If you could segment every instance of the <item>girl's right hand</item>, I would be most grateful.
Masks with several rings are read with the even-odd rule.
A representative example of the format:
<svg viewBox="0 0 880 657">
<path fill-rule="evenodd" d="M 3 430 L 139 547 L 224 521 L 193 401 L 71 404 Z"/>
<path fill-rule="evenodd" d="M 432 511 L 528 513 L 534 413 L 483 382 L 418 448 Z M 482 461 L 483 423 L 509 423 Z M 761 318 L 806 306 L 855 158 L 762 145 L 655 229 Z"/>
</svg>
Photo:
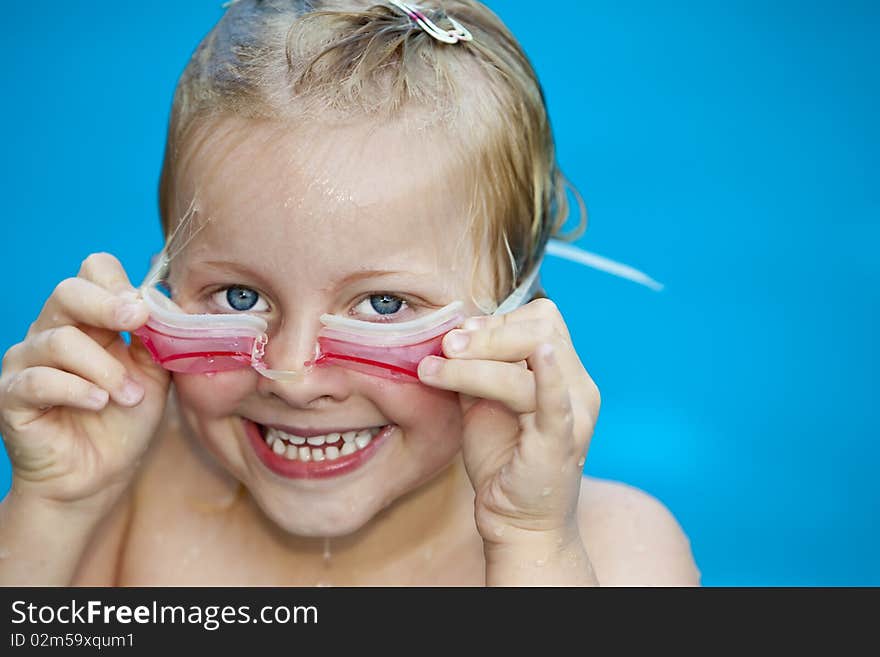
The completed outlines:
<svg viewBox="0 0 880 657">
<path fill-rule="evenodd" d="M 77 277 L 63 280 L 54 290 L 22 342 L 12 346 L 4 355 L 0 372 L 0 428 L 13 469 L 13 485 L 17 493 L 61 503 L 88 506 L 105 511 L 126 487 L 160 422 L 164 410 L 170 378 L 169 373 L 156 365 L 136 336 L 129 347 L 118 332 L 135 330 L 147 322 L 149 312 L 117 259 L 108 253 L 95 253 L 85 259 Z"/>
</svg>

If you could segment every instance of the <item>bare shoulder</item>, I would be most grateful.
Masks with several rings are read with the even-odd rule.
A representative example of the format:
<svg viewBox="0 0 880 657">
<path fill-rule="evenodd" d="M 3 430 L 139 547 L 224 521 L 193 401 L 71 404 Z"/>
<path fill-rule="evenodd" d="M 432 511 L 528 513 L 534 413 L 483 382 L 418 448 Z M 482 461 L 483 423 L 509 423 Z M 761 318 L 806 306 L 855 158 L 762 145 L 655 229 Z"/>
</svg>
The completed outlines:
<svg viewBox="0 0 880 657">
<path fill-rule="evenodd" d="M 619 482 L 588 477 L 582 479 L 579 507 L 579 517 L 581 533 L 600 584 L 615 586 L 699 586 L 700 574 L 693 557 L 690 543 L 681 526 L 666 506 L 654 497 L 639 489 Z"/>
</svg>

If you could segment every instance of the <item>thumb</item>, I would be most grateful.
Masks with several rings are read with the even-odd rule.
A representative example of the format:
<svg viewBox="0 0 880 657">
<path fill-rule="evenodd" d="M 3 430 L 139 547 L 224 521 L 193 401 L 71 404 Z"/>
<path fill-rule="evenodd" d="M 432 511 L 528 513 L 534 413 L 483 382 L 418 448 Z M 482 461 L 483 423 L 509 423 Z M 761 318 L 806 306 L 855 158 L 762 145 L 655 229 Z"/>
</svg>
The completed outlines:
<svg viewBox="0 0 880 657">
<path fill-rule="evenodd" d="M 475 488 L 480 488 L 486 481 L 497 473 L 503 465 L 511 460 L 518 443 L 519 427 L 518 416 L 509 410 L 503 403 L 484 399 L 475 399 L 465 417 L 465 425 L 462 438 L 462 454 L 465 466 Z"/>
</svg>

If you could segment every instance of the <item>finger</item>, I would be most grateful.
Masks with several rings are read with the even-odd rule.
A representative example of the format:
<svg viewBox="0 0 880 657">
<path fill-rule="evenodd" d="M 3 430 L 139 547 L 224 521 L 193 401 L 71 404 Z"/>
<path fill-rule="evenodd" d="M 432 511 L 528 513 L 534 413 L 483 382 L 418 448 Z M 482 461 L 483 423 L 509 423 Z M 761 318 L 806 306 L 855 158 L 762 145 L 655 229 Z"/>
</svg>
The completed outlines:
<svg viewBox="0 0 880 657">
<path fill-rule="evenodd" d="M 444 352 L 447 357 L 458 358 L 494 360 L 512 362 L 523 361 L 536 350 L 538 345 L 545 342 L 556 343 L 561 346 L 569 344 L 552 323 L 544 318 L 504 323 L 497 326 L 473 330 L 454 329 L 445 335 L 442 343 Z"/>
<path fill-rule="evenodd" d="M 556 355 L 556 350 L 552 344 L 544 343 L 539 346 L 535 353 L 528 359 L 529 367 L 534 372 L 535 386 L 536 412 L 534 416 L 534 426 L 537 432 L 552 438 L 562 444 L 571 445 L 573 433 L 573 411 L 571 398 L 566 381 Z"/>
<path fill-rule="evenodd" d="M 462 328 L 467 330 L 495 328 L 515 322 L 542 319 L 547 319 L 551 321 L 556 329 L 566 340 L 571 341 L 570 333 L 560 311 L 554 302 L 546 298 L 536 299 L 513 311 L 502 315 L 490 315 L 470 317 L 463 322 Z"/>
<path fill-rule="evenodd" d="M 140 402 L 144 392 L 142 387 L 129 377 L 123 364 L 109 353 L 93 339 L 74 326 L 62 326 L 34 335 L 7 352 L 7 360 L 12 370 L 22 370 L 33 367 L 46 366 L 66 371 L 89 381 L 111 393 L 114 401 L 124 406 L 132 406 Z"/>
<path fill-rule="evenodd" d="M 493 327 L 471 331 L 453 330 L 444 337 L 443 345 L 444 355 L 454 359 L 470 359 L 516 361 L 527 367 L 526 361 L 530 355 L 534 354 L 539 345 L 546 342 L 554 345 L 558 362 L 565 379 L 572 388 L 572 403 L 581 404 L 581 396 L 588 402 L 590 395 L 580 395 L 580 388 L 592 386 L 592 380 L 584 367 L 574 346 L 558 329 L 551 320 L 544 317 L 540 319 L 510 322 Z M 588 409 L 592 412 L 592 405 L 588 403 Z"/>
<path fill-rule="evenodd" d="M 136 290 L 129 280 L 124 268 L 116 257 L 108 253 L 101 252 L 90 254 L 82 263 L 77 277 L 88 280 L 108 290 L 112 293 L 135 292 Z"/>
<path fill-rule="evenodd" d="M 435 357 L 427 357 L 420 362 L 418 372 L 421 381 L 434 387 L 453 391 L 472 396 L 502 402 L 516 413 L 532 413 L 535 409 L 535 382 L 532 372 L 518 364 L 486 360 L 452 360 Z"/>
<path fill-rule="evenodd" d="M 58 284 L 37 319 L 31 327 L 30 335 L 60 326 L 72 324 L 100 328 L 115 332 L 136 329 L 147 321 L 149 312 L 144 302 L 138 299 L 135 292 L 114 293 L 96 283 L 83 278 L 68 278 Z"/>
<path fill-rule="evenodd" d="M 72 407 L 87 410 L 100 410 L 106 405 L 109 398 L 107 392 L 76 375 L 51 368 L 40 366 L 26 369 L 14 375 L 8 384 L 4 385 L 0 391 L 0 405 L 4 410 L 4 420 L 14 428 L 19 428 L 42 415 L 46 410 L 57 406 Z"/>
<path fill-rule="evenodd" d="M 519 420 L 521 416 L 508 408 L 501 402 L 483 399 L 478 401 L 478 411 L 468 415 L 462 437 L 462 456 L 472 482 L 477 489 L 481 488 L 482 484 L 500 470 L 504 464 L 509 462 L 516 451 L 519 440 L 520 426 Z"/>
</svg>

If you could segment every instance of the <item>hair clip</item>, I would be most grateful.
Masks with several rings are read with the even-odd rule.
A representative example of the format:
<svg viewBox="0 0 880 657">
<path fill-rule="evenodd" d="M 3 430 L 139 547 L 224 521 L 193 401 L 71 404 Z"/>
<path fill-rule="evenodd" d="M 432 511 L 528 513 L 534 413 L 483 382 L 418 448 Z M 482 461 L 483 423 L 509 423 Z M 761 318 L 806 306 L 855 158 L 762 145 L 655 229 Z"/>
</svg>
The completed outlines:
<svg viewBox="0 0 880 657">
<path fill-rule="evenodd" d="M 405 13 L 411 20 L 415 22 L 427 33 L 439 41 L 452 44 L 462 41 L 472 41 L 473 37 L 467 29 L 450 16 L 446 16 L 452 24 L 454 29 L 445 30 L 439 27 L 423 14 L 416 6 L 397 0 L 387 0 L 393 5 Z"/>
</svg>

